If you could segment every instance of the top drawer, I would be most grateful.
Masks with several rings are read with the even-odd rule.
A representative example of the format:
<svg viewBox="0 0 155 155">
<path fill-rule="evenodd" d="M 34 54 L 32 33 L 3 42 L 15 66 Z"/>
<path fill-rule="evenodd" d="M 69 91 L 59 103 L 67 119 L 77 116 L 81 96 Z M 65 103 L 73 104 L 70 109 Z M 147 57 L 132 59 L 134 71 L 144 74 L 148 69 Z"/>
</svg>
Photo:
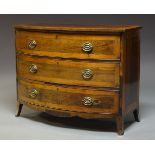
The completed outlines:
<svg viewBox="0 0 155 155">
<path fill-rule="evenodd" d="M 38 55 L 43 56 L 58 57 L 67 58 L 86 59 L 115 60 L 119 60 L 120 58 L 120 36 L 104 35 L 90 35 L 74 34 L 52 33 L 34 32 L 20 31 L 16 31 L 16 48 L 17 52 L 22 52 L 30 54 Z"/>
</svg>

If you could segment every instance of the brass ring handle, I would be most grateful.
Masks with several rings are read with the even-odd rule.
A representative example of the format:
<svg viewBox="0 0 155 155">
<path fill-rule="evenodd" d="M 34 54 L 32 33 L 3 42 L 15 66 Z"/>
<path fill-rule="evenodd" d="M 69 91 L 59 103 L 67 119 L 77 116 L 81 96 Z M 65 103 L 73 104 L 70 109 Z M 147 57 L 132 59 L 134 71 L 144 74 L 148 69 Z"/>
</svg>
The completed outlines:
<svg viewBox="0 0 155 155">
<path fill-rule="evenodd" d="M 30 40 L 28 44 L 28 48 L 30 49 L 34 49 L 37 45 L 37 42 L 34 40 Z"/>
<path fill-rule="evenodd" d="M 30 73 L 37 73 L 38 69 L 37 65 L 33 64 L 32 64 L 29 69 Z"/>
<path fill-rule="evenodd" d="M 83 44 L 82 47 L 82 51 L 89 54 L 93 51 L 93 45 L 89 42 L 87 42 Z"/>
<path fill-rule="evenodd" d="M 94 104 L 94 100 L 90 97 L 84 97 L 83 101 L 82 99 L 83 105 L 88 106 L 92 106 Z"/>
<path fill-rule="evenodd" d="M 93 76 L 93 71 L 89 69 L 85 69 L 82 73 L 82 75 L 83 79 L 88 80 L 92 78 Z"/>
<path fill-rule="evenodd" d="M 37 97 L 39 93 L 36 89 L 32 89 L 28 91 L 28 96 L 33 99 Z"/>
</svg>

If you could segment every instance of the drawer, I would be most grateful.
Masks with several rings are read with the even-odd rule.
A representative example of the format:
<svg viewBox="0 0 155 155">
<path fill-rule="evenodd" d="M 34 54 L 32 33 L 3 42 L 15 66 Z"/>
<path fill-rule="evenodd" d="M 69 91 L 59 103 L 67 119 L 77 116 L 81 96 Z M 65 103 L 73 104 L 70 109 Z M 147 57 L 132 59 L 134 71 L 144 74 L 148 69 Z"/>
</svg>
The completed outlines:
<svg viewBox="0 0 155 155">
<path fill-rule="evenodd" d="M 107 63 L 82 61 L 76 61 L 60 59 L 44 58 L 46 57 L 31 56 L 19 54 L 18 56 L 17 54 L 17 72 L 18 78 L 22 78 L 40 81 L 54 83 L 72 85 L 86 86 L 99 87 L 113 87 L 118 88 L 120 83 L 119 69 L 120 67 L 119 63 Z"/>
<path fill-rule="evenodd" d="M 29 53 L 29 54 L 45 56 L 56 57 L 70 58 L 87 59 L 101 59 L 99 60 L 105 59 L 116 60 L 120 59 L 120 36 L 104 35 L 87 35 L 71 34 L 53 33 L 33 32 L 20 31 L 16 31 L 16 50 L 22 52 Z"/>
<path fill-rule="evenodd" d="M 117 91 L 107 91 L 99 89 L 89 89 L 77 87 L 71 87 L 65 86 L 67 87 L 55 85 L 50 85 L 29 81 L 18 80 L 18 99 L 23 102 L 31 104 L 37 107 L 43 107 L 46 109 L 53 109 L 69 111 L 81 112 L 92 113 L 116 113 L 118 112 L 119 104 L 119 92 Z"/>
</svg>

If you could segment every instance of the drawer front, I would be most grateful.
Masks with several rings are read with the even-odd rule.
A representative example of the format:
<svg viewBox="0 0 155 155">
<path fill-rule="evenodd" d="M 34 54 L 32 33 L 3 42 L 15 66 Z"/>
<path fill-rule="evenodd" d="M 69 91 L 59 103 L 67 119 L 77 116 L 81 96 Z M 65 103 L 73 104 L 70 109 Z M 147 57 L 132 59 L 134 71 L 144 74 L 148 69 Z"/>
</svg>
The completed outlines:
<svg viewBox="0 0 155 155">
<path fill-rule="evenodd" d="M 78 61 L 65 60 L 57 59 L 45 58 L 33 56 L 31 56 L 19 54 L 18 56 L 17 54 L 17 73 L 19 78 L 23 78 L 40 81 L 55 83 L 73 85 L 87 86 L 100 87 L 113 87 L 118 88 L 120 79 L 119 78 L 119 63 L 102 63 L 98 62 Z"/>
<path fill-rule="evenodd" d="M 18 51 L 37 55 L 55 57 L 71 58 L 86 59 L 115 59 L 120 59 L 120 36 L 114 36 L 108 35 L 110 36 L 100 35 L 87 35 L 69 34 L 47 33 L 35 32 L 17 31 L 16 34 L 16 50 Z"/>
<path fill-rule="evenodd" d="M 26 102 L 35 106 L 45 107 L 45 109 L 53 109 L 79 112 L 94 113 L 116 113 L 118 112 L 119 104 L 119 92 L 115 91 L 108 91 L 92 89 L 87 89 L 76 87 L 67 87 L 52 85 L 48 85 L 40 83 L 36 83 L 28 81 L 19 80 L 18 83 L 18 96 L 19 100 Z"/>
</svg>

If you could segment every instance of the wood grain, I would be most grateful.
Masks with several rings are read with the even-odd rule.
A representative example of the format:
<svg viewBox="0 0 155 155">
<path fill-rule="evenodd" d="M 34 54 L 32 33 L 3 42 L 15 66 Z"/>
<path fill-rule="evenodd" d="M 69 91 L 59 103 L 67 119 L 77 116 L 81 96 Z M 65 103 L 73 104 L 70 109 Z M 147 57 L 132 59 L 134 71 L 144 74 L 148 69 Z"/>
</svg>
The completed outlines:
<svg viewBox="0 0 155 155">
<path fill-rule="evenodd" d="M 23 104 L 35 109 L 50 113 L 53 115 L 63 117 L 70 117 L 77 116 L 88 119 L 93 118 L 115 118 L 117 131 L 120 136 L 124 133 L 124 122 L 126 115 L 130 113 L 134 114 L 135 120 L 139 121 L 138 115 L 139 111 L 139 91 L 140 69 L 140 26 L 102 26 L 70 26 L 60 25 L 58 26 L 54 25 L 50 26 L 46 25 L 43 26 L 39 25 L 17 25 L 15 29 L 16 33 L 17 80 L 17 89 L 18 111 L 17 115 L 19 115 L 21 111 L 21 107 L 18 106 Z M 82 44 L 89 41 L 93 46 L 92 53 L 88 54 L 82 51 Z M 82 72 L 86 69 L 91 69 L 93 72 L 93 77 L 89 80 L 84 80 L 82 77 Z M 83 99 L 90 96 L 94 103 L 90 106 L 83 105 Z M 37 97 L 32 99 L 28 94 L 31 89 L 36 89 L 38 93 Z M 37 46 L 33 49 L 28 48 L 28 44 L 30 40 L 34 40 L 37 42 Z M 33 74 L 29 72 L 29 68 L 33 64 L 37 65 L 38 71 Z"/>
<path fill-rule="evenodd" d="M 66 60 L 54 59 L 39 57 L 25 55 L 19 54 L 21 55 L 17 55 L 17 72 L 18 78 L 22 78 L 40 81 L 47 82 L 63 84 L 76 85 L 86 86 L 101 87 L 110 87 L 119 88 L 119 79 L 120 81 L 119 74 L 119 63 L 111 63 L 87 62 Z M 83 77 L 83 72 L 87 69 L 91 69 L 93 73 L 93 77 L 91 79 L 85 80 Z M 38 69 L 38 70 L 35 74 L 30 72 L 29 69 L 32 64 L 33 64 L 37 65 Z"/>
<path fill-rule="evenodd" d="M 52 33 L 31 32 L 21 31 L 16 31 L 16 48 L 17 52 L 21 52 L 29 54 L 44 56 L 57 57 L 67 58 L 90 59 L 101 59 L 99 60 L 106 59 L 119 60 L 120 58 L 120 38 L 119 36 L 89 35 L 70 34 Z M 93 50 L 91 54 L 88 54 L 82 51 L 82 45 L 86 42 L 90 42 L 93 46 Z M 36 48 L 32 50 L 28 48 L 28 43 L 29 45 L 30 40 L 34 40 L 38 43 L 37 44 Z"/>
<path fill-rule="evenodd" d="M 80 33 L 84 32 L 88 34 L 89 32 L 89 35 L 92 31 L 93 33 L 97 32 L 101 34 L 104 33 L 120 33 L 125 32 L 129 30 L 133 30 L 142 28 L 141 26 L 135 25 L 68 25 L 36 25 L 28 24 L 26 25 L 17 25 L 15 26 L 16 30 L 20 30 L 33 31 L 44 31 L 48 32 L 52 31 L 65 32 L 65 33 L 69 32 L 73 33 L 77 32 Z"/>
<path fill-rule="evenodd" d="M 124 73 L 125 77 L 124 82 L 125 89 L 124 87 L 125 94 L 124 99 L 125 101 L 126 113 L 133 112 L 136 108 L 138 111 L 139 107 L 139 94 L 140 76 L 140 35 L 138 30 L 133 30 L 131 31 L 126 33 L 126 51 L 124 57 Z"/>
<path fill-rule="evenodd" d="M 27 81 L 19 80 L 18 82 L 19 96 L 19 100 L 22 100 L 29 103 L 33 104 L 37 106 L 44 107 L 48 109 L 57 109 L 77 112 L 96 113 L 118 113 L 119 96 L 119 92 L 117 91 L 108 91 L 93 89 L 88 89 L 81 87 L 82 88 L 76 87 L 63 86 L 53 85 L 49 85 L 37 82 L 31 81 Z M 85 97 L 90 97 L 94 100 L 94 104 L 91 106 L 87 106 L 83 105 L 82 101 Z M 28 93 L 30 89 L 35 89 L 39 92 L 38 96 L 34 99 L 30 98 Z"/>
</svg>

